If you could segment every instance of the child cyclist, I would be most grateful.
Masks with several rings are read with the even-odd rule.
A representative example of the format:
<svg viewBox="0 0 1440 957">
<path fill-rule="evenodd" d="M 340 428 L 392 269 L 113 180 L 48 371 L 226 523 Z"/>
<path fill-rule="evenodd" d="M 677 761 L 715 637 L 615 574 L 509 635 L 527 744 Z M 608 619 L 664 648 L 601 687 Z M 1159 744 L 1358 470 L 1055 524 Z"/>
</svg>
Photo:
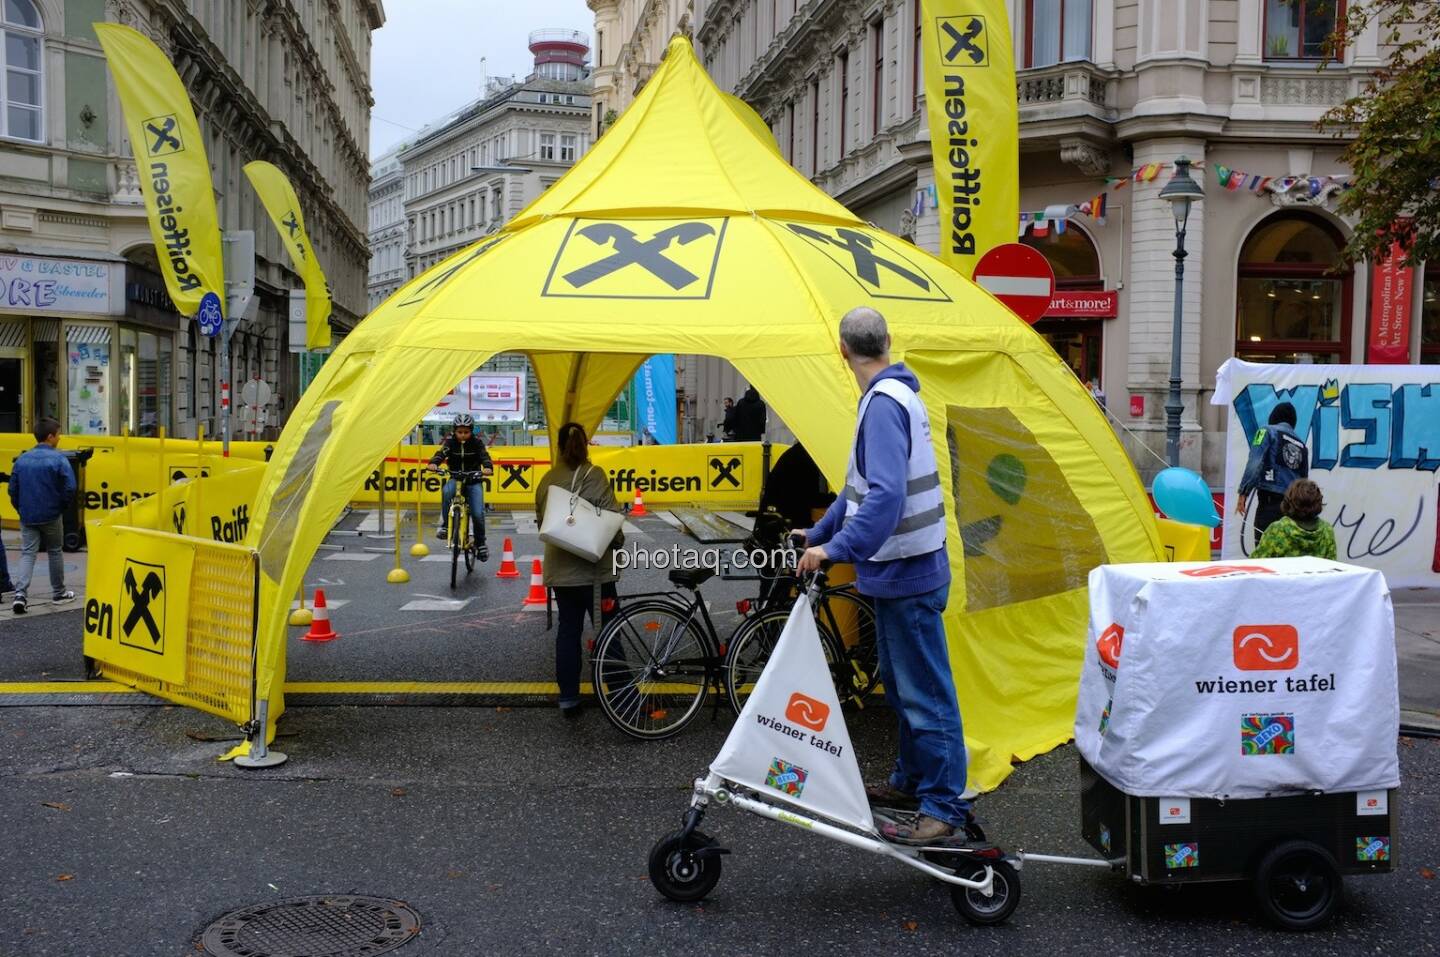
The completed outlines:
<svg viewBox="0 0 1440 957">
<path fill-rule="evenodd" d="M 493 474 L 493 463 L 482 440 L 474 432 L 473 417 L 467 413 L 459 413 L 453 420 L 453 431 L 430 461 L 428 469 L 436 472 L 442 460 L 451 472 L 479 473 L 487 476 Z M 483 485 L 478 473 L 464 479 L 463 489 L 473 522 L 477 556 L 481 562 L 488 561 L 483 505 Z M 443 490 L 441 520 L 436 536 L 443 541 L 448 539 L 448 515 L 458 481 L 452 477 L 446 481 Z"/>
</svg>

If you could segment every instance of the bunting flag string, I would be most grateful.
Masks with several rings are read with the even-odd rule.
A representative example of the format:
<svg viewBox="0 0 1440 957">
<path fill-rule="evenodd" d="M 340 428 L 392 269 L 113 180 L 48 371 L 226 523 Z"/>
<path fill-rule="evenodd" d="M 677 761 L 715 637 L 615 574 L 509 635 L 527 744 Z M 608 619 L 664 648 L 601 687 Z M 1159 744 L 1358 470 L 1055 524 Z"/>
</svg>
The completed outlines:
<svg viewBox="0 0 1440 957">
<path fill-rule="evenodd" d="M 1068 221 L 1079 215 L 1087 216 L 1100 226 L 1106 225 L 1110 205 L 1109 194 L 1132 184 L 1155 182 L 1167 170 L 1173 169 L 1175 162 L 1143 163 L 1125 175 L 1105 177 L 1100 192 L 1080 202 L 1048 205 L 1044 210 L 1022 211 L 1019 215 L 1019 237 L 1031 233 L 1036 236 L 1062 235 L 1068 227 Z M 1274 176 L 1250 172 L 1215 163 L 1211 167 L 1216 185 L 1231 193 L 1246 191 L 1258 196 L 1268 192 L 1287 193 L 1304 189 L 1308 197 L 1315 198 L 1332 185 L 1341 190 L 1352 188 L 1353 180 L 1349 174 L 1323 175 L 1294 175 Z M 918 218 L 925 210 L 939 207 L 935 187 L 931 186 L 916 190 L 911 212 Z M 1198 164 L 1190 167 L 1197 178 L 1206 178 L 1207 168 Z M 1440 189 L 1440 177 L 1434 183 Z"/>
</svg>

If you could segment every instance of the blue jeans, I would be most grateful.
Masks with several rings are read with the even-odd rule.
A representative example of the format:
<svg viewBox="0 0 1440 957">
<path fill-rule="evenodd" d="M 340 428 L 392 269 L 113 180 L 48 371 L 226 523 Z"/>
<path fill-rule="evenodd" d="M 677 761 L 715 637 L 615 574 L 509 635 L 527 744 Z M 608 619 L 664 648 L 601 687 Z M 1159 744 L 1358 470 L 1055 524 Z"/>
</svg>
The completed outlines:
<svg viewBox="0 0 1440 957">
<path fill-rule="evenodd" d="M 955 690 L 942 618 L 949 590 L 948 584 L 930 592 L 902 598 L 874 598 L 879 673 L 899 723 L 899 755 L 889 784 L 919 798 L 921 813 L 956 826 L 963 826 L 970 817 L 970 803 L 961 798 L 967 783 L 967 761 L 961 718 Z"/>
<path fill-rule="evenodd" d="M 23 524 L 21 528 L 22 550 L 17 574 L 14 580 L 17 597 L 28 593 L 38 553 L 43 549 L 48 552 L 50 579 L 53 593 L 57 596 L 64 592 L 63 517 L 58 517 L 50 522 L 42 525 Z"/>
<path fill-rule="evenodd" d="M 477 547 L 485 542 L 485 528 L 483 508 L 483 484 L 476 483 L 465 486 L 464 493 L 471 515 L 475 542 Z M 442 506 L 441 525 L 448 532 L 449 515 L 457 481 L 452 479 L 446 481 L 442 493 Z"/>
</svg>

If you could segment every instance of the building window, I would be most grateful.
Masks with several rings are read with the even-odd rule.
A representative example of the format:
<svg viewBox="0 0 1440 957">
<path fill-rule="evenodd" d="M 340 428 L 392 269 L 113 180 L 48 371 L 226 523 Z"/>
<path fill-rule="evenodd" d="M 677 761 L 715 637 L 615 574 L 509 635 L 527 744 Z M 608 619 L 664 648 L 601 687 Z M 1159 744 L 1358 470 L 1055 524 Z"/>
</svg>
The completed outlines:
<svg viewBox="0 0 1440 957">
<path fill-rule="evenodd" d="M 913 20 L 914 24 L 914 31 L 912 53 L 912 114 L 919 110 L 919 99 L 922 93 L 922 26 L 923 20 L 921 8 L 921 0 L 914 0 Z"/>
<path fill-rule="evenodd" d="M 1341 268 L 1340 252 L 1345 240 L 1327 221 L 1301 213 L 1283 213 L 1266 220 L 1252 232 L 1241 249 L 1238 278 L 1236 357 L 1258 362 L 1315 364 L 1349 362 L 1349 349 L 1353 272 Z"/>
<path fill-rule="evenodd" d="M 794 150 L 795 146 L 795 123 L 796 115 L 794 100 L 787 101 L 785 111 L 787 135 L 787 143 L 786 160 L 793 166 L 795 162 Z"/>
<path fill-rule="evenodd" d="M 811 123 L 810 153 L 812 176 L 818 174 L 820 167 L 819 143 L 820 97 L 820 80 L 816 78 L 811 80 L 810 99 L 812 108 Z"/>
<path fill-rule="evenodd" d="M 1265 0 L 1265 60 L 1317 60 L 1326 58 L 1325 43 L 1336 28 L 1337 22 L 1344 14 L 1343 0 Z"/>
<path fill-rule="evenodd" d="M 870 25 L 870 33 L 873 62 L 873 76 L 871 128 L 873 136 L 878 136 L 882 127 L 884 92 L 884 21 L 878 19 Z"/>
<path fill-rule="evenodd" d="M 577 137 L 573 134 L 566 134 L 561 136 L 561 145 L 560 158 L 562 162 L 575 162 L 577 151 Z"/>
<path fill-rule="evenodd" d="M 541 133 L 540 138 L 539 156 L 543 160 L 553 160 L 556 158 L 555 153 L 555 135 L 551 133 Z"/>
<path fill-rule="evenodd" d="M 838 135 L 838 157 L 843 158 L 847 151 L 848 106 L 849 98 L 849 79 L 848 72 L 849 54 L 847 50 L 838 55 L 836 65 L 839 86 Z"/>
<path fill-rule="evenodd" d="M 1427 263 L 1422 282 L 1421 327 L 1421 362 L 1427 364 L 1440 364 L 1440 262 Z"/>
<path fill-rule="evenodd" d="M 604 53 L 604 31 L 597 31 L 597 58 L 596 67 L 603 67 L 605 62 Z"/>
<path fill-rule="evenodd" d="M 43 142 L 42 94 L 43 84 L 42 23 L 35 5 L 29 0 L 4 0 L 2 19 L 4 42 L 0 52 L 0 101 L 3 105 L 3 114 L 0 118 L 0 135 L 33 142 Z"/>
<path fill-rule="evenodd" d="M 1026 0 L 1026 20 L 1028 41 L 1026 67 L 1042 67 L 1064 62 L 1090 59 L 1091 53 L 1092 0 Z"/>
</svg>

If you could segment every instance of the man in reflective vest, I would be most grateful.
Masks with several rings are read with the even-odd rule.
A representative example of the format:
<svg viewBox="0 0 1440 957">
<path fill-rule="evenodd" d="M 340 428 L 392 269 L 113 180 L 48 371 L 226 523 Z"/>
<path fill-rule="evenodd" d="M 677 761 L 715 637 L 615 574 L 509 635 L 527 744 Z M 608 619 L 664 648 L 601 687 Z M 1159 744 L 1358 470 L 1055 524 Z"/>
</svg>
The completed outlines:
<svg viewBox="0 0 1440 957">
<path fill-rule="evenodd" d="M 818 523 L 805 532 L 807 547 L 798 564 L 801 571 L 815 570 L 823 560 L 855 563 L 857 586 L 875 605 L 880 676 L 898 715 L 900 747 L 895 769 L 887 782 L 866 787 L 872 805 L 920 811 L 914 825 L 885 824 L 881 834 L 896 842 L 924 845 L 966 830 L 972 810 L 962 796 L 967 781 L 966 752 L 942 618 L 950 585 L 943 499 L 926 410 L 918 395 L 919 381 L 903 364 L 889 362 L 890 339 L 884 317 L 874 309 L 859 306 L 845 315 L 840 324 L 841 354 L 853 371 L 862 394 L 844 491 Z"/>
</svg>

